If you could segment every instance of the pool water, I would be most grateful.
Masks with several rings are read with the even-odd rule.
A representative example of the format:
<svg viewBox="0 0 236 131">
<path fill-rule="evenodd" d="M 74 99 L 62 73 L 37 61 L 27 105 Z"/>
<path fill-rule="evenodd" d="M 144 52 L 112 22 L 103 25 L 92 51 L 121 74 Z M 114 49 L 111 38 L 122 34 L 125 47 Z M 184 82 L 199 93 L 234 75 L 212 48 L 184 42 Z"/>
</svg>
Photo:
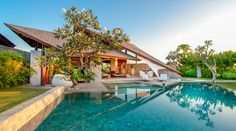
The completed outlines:
<svg viewBox="0 0 236 131">
<path fill-rule="evenodd" d="M 206 84 L 200 83 L 185 83 L 169 87 L 162 87 L 136 83 L 132 83 L 128 84 L 113 84 L 105 85 L 112 91 L 108 93 L 85 93 L 69 94 L 65 95 L 64 99 L 61 103 L 41 124 L 36 130 L 40 131 L 55 130 L 133 130 L 182 130 L 197 130 L 195 131 L 204 130 L 218 130 L 225 131 L 236 130 L 236 92 Z"/>
</svg>

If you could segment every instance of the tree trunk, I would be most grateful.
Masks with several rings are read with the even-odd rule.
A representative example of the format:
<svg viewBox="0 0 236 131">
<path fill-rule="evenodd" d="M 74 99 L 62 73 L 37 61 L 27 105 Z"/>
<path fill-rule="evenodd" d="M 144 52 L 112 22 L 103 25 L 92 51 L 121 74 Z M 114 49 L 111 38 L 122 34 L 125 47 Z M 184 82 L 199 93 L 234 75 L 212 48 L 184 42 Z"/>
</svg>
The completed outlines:
<svg viewBox="0 0 236 131">
<path fill-rule="evenodd" d="M 72 84 L 73 83 L 71 87 L 71 88 L 75 89 L 76 85 L 77 87 L 78 82 L 72 80 Z"/>
<path fill-rule="evenodd" d="M 85 57 L 85 61 L 84 72 L 87 72 L 89 70 L 90 66 L 90 62 L 89 57 Z M 87 79 L 84 80 L 85 83 L 89 83 L 91 81 Z"/>
<path fill-rule="evenodd" d="M 212 77 L 213 83 L 216 83 L 216 77 L 217 75 L 216 70 L 211 70 L 212 74 Z"/>
</svg>

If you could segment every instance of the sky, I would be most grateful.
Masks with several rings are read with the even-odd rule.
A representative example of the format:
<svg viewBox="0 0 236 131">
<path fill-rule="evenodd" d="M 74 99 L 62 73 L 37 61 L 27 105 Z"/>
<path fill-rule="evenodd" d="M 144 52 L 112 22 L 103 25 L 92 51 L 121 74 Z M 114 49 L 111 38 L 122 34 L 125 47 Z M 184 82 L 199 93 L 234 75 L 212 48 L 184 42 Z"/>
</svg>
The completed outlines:
<svg viewBox="0 0 236 131">
<path fill-rule="evenodd" d="M 50 31 L 54 31 L 57 27 L 62 27 L 64 23 L 63 13 L 61 11 L 62 7 L 68 9 L 73 6 L 77 7 L 78 10 L 87 9 L 92 9 L 98 18 L 99 22 L 108 29 L 120 27 L 131 37 L 131 42 L 150 54 L 166 63 L 165 59 L 170 50 L 175 50 L 178 45 L 185 43 L 190 45 L 194 48 L 201 44 L 206 40 L 213 40 L 213 48 L 217 51 L 236 50 L 236 0 L 156 0 L 37 0 L 0 0 L 0 33 L 17 45 L 16 48 L 28 51 L 32 49 L 22 40 L 5 26 L 3 23 L 8 23 L 13 24 Z"/>
</svg>

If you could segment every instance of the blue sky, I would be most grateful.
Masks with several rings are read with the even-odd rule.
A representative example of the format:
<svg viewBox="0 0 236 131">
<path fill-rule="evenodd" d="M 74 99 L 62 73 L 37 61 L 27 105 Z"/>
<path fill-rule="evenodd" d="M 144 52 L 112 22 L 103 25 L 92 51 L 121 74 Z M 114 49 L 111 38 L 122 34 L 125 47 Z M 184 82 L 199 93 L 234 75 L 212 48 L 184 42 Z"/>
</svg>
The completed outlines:
<svg viewBox="0 0 236 131">
<path fill-rule="evenodd" d="M 213 39 L 215 44 L 214 47 L 217 51 L 227 50 L 231 49 L 236 51 L 236 40 L 234 40 L 236 32 L 236 15 L 236 1 L 212 0 L 150 0 L 42 0 L 38 1 L 32 0 L 0 0 L 0 32 L 16 44 L 18 49 L 30 50 L 29 46 L 12 32 L 3 24 L 4 22 L 29 27 L 52 31 L 58 27 L 62 26 L 64 22 L 63 15 L 61 11 L 62 8 L 69 8 L 73 6 L 77 7 L 79 10 L 84 8 L 87 9 L 92 9 L 97 16 L 101 24 L 109 29 L 116 27 L 121 27 L 131 37 L 134 44 L 161 60 L 165 61 L 166 56 L 170 50 L 174 50 L 176 46 L 182 43 L 188 43 L 192 46 L 195 47 L 203 41 L 207 39 Z"/>
</svg>

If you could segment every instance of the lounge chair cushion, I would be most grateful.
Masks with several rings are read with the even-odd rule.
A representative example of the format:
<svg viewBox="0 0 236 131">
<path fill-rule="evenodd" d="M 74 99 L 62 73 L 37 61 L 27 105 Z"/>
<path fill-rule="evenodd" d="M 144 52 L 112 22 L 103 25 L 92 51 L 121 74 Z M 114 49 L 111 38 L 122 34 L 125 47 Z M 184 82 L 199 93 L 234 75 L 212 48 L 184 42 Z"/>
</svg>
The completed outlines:
<svg viewBox="0 0 236 131">
<path fill-rule="evenodd" d="M 69 80 L 68 77 L 64 76 L 66 75 L 60 74 L 55 74 L 52 80 L 52 86 L 62 86 L 71 87 L 73 85 L 72 81 Z"/>
</svg>

